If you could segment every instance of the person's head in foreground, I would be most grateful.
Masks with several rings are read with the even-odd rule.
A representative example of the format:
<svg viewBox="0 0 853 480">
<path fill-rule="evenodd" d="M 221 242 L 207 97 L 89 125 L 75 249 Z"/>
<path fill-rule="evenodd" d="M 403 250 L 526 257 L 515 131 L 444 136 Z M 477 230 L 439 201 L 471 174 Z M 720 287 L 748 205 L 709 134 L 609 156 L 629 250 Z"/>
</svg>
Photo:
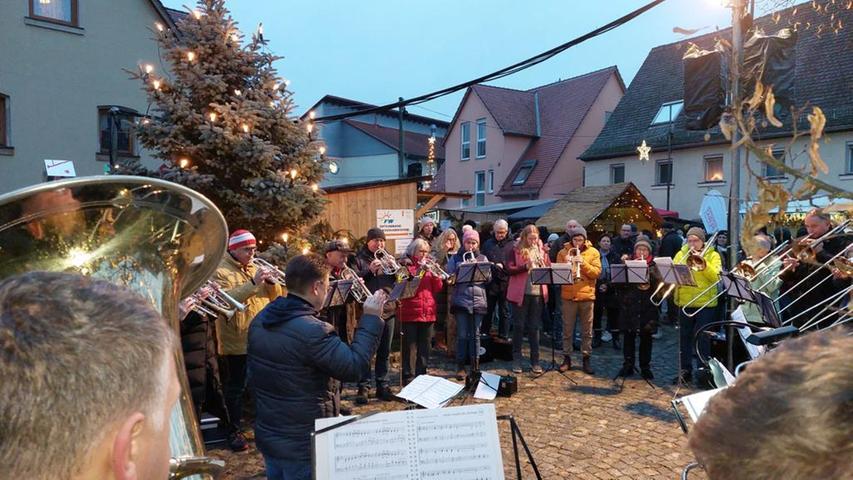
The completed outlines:
<svg viewBox="0 0 853 480">
<path fill-rule="evenodd" d="M 853 362 L 849 361 L 853 348 L 853 339 L 844 327 L 808 334 L 800 338 L 785 340 L 780 346 L 749 366 L 737 379 L 735 385 L 721 392 L 711 400 L 690 435 L 689 445 L 711 480 L 746 479 L 754 480 L 784 479 L 789 480 L 853 478 Z"/>
<path fill-rule="evenodd" d="M 75 479 L 162 480 L 168 477 L 170 414 L 180 392 L 172 353 L 173 336 L 167 324 L 148 302 L 130 291 L 106 282 L 74 274 L 33 272 L 0 280 L 0 458 L 0 477 L 14 479 Z"/>
<path fill-rule="evenodd" d="M 288 292 L 292 293 L 306 301 L 319 311 L 323 306 L 329 286 L 329 273 L 330 269 L 323 258 L 313 254 L 297 256 L 290 260 L 286 266 L 285 275 Z"/>
</svg>

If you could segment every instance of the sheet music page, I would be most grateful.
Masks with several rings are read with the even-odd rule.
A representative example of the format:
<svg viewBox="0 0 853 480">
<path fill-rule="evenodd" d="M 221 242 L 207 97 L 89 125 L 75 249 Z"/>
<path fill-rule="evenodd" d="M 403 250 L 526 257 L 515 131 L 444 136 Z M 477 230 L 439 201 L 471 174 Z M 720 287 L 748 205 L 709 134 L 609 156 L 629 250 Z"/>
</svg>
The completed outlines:
<svg viewBox="0 0 853 480">
<path fill-rule="evenodd" d="M 652 261 L 658 269 L 664 283 L 672 284 L 677 282 L 677 277 L 674 268 L 673 260 L 668 257 L 656 257 Z"/>
<path fill-rule="evenodd" d="M 693 422 L 697 422 L 711 398 L 712 398 L 727 387 L 722 387 L 712 390 L 704 391 L 684 397 L 681 400 Z"/>
<path fill-rule="evenodd" d="M 317 480 L 357 480 L 380 479 L 418 480 L 422 479 L 441 480 L 504 480 L 504 474 L 495 411 L 493 403 L 434 410 L 409 410 L 377 414 L 319 435 L 315 439 L 315 472 Z M 320 429 L 346 419 L 340 417 L 331 419 L 317 419 L 314 428 Z"/>
<path fill-rule="evenodd" d="M 751 334 L 751 329 L 747 328 L 736 328 L 737 331 L 752 360 L 756 359 L 765 352 L 765 346 L 757 346 L 748 342 L 747 339 Z M 742 307 L 738 306 L 731 314 L 732 320 L 743 324 L 747 324 L 747 321 L 742 311 Z"/>
<path fill-rule="evenodd" d="M 481 378 L 474 395 L 475 398 L 487 400 L 495 400 L 501 377 L 495 374 L 483 371 L 481 373 Z"/>
<path fill-rule="evenodd" d="M 429 409 L 440 408 L 444 406 L 447 402 L 458 394 L 465 386 L 450 381 L 444 378 L 428 375 L 420 375 L 411 382 L 399 392 L 396 396 L 407 400 Z"/>
</svg>

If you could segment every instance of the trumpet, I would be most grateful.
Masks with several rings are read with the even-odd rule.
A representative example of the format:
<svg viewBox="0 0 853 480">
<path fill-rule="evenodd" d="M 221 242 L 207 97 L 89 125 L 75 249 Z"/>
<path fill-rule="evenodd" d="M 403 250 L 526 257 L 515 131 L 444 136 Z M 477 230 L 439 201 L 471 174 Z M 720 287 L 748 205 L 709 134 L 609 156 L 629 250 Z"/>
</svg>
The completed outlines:
<svg viewBox="0 0 853 480">
<path fill-rule="evenodd" d="M 341 278 L 345 280 L 352 280 L 352 287 L 350 291 L 357 303 L 363 303 L 372 294 L 366 286 L 362 278 L 353 270 L 347 266 L 345 264 L 341 272 Z"/>
<path fill-rule="evenodd" d="M 473 263 L 477 261 L 476 256 L 473 251 L 469 250 L 463 254 L 463 262 L 466 263 Z"/>
<path fill-rule="evenodd" d="M 282 286 L 286 286 L 285 285 L 286 276 L 284 272 L 277 267 L 271 263 L 263 259 L 258 257 L 254 257 L 251 262 L 256 268 L 270 272 L 272 275 L 272 282 Z"/>
<path fill-rule="evenodd" d="M 426 272 L 430 272 L 433 275 L 443 280 L 449 279 L 450 275 L 438 265 L 437 261 L 431 256 L 425 256 L 421 259 L 419 276 L 423 276 Z M 467 251 L 463 258 L 467 255 Z M 472 255 L 473 257 L 473 252 L 470 252 Z M 473 260 L 476 261 L 476 258 Z"/>
<path fill-rule="evenodd" d="M 401 270 L 405 271 L 404 267 L 399 264 L 394 257 L 383 248 L 379 248 L 374 254 L 374 258 L 379 261 L 380 261 L 384 274 L 389 275 L 395 275 L 400 274 Z"/>
<path fill-rule="evenodd" d="M 581 280 L 581 261 L 577 260 L 573 260 L 572 270 L 572 274 L 575 281 Z M 580 257 L 581 254 L 579 248 L 574 248 L 569 249 L 568 255 L 573 258 Z"/>
<path fill-rule="evenodd" d="M 707 267 L 707 263 L 704 257 L 710 248 L 713 247 L 715 241 L 718 234 L 717 231 L 706 243 L 703 249 L 699 253 L 691 249 L 684 263 L 689 266 L 692 271 L 696 272 L 705 270 Z"/>
</svg>

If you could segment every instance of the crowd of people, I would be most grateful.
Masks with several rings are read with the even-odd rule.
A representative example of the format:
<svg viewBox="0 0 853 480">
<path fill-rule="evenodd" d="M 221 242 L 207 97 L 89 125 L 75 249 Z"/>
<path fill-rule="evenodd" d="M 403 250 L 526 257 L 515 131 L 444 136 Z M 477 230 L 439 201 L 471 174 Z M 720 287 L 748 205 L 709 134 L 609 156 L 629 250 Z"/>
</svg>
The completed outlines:
<svg viewBox="0 0 853 480">
<path fill-rule="evenodd" d="M 780 320 L 806 331 L 846 322 L 850 288 L 849 237 L 842 226 L 834 228 L 827 214 L 817 209 L 805 216 L 805 234 L 781 246 L 777 238 L 758 231 L 751 255 L 742 255 L 752 270 L 746 274 L 741 261 L 730 263 L 725 236 L 718 232 L 712 241 L 700 227 L 689 228 L 684 236 L 672 224 L 664 224 L 660 238 L 626 223 L 616 235 L 599 235 L 596 248 L 582 225 L 570 219 L 562 236 L 547 235 L 534 225 L 520 225 L 515 236 L 505 220 L 497 220 L 486 233 L 469 224 L 439 232 L 431 218 L 421 219 L 414 239 L 399 259 L 387 254 L 383 230 L 371 227 L 357 252 L 341 240 L 329 241 L 322 253 L 294 256 L 282 271 L 256 261 L 257 242 L 249 230 L 234 230 L 213 281 L 243 308 L 226 315 L 211 315 L 185 304 L 180 334 L 196 410 L 215 413 L 227 429 L 229 446 L 236 451 L 247 449 L 242 416 L 245 393 L 250 390 L 255 403 L 255 438 L 271 479 L 312 478 L 310 438 L 315 419 L 340 415 L 343 381 L 356 384 L 355 403 L 368 404 L 372 385 L 375 399 L 391 401 L 390 354 L 395 333 L 401 332 L 401 384 L 429 371 L 436 324 L 441 326 L 454 353 L 458 381 L 472 374 L 477 336 L 485 334 L 512 343 L 513 373 L 541 374 L 539 332 L 548 324 L 555 350 L 562 356 L 559 371 L 572 370 L 575 349 L 580 351 L 581 371 L 593 376 L 593 350 L 608 341 L 622 349 L 624 361 L 618 375 L 653 379 L 652 350 L 659 322 L 678 322 L 681 338 L 678 382 L 689 382 L 700 363 L 694 352 L 694 339 L 703 358 L 710 356 L 709 337 L 697 333 L 729 313 L 719 286 L 726 271 L 737 271 L 775 303 Z M 132 469 L 158 474 L 162 468 L 153 447 L 168 435 L 168 412 L 179 394 L 170 348 L 174 335 L 144 301 L 106 283 L 71 274 L 29 273 L 0 283 L 4 386 L 7 396 L 57 415 L 81 434 L 86 446 L 99 442 L 107 454 L 88 457 L 81 471 Z M 52 387 L 40 379 L 46 362 L 72 365 L 69 355 L 82 351 L 104 365 L 54 380 L 86 410 L 75 415 L 46 405 L 42 390 Z M 652 266 L 659 256 L 690 267 L 693 285 L 667 285 Z M 56 425 L 46 420 L 36 425 L 22 416 L 3 417 L 4 423 L 27 439 L 55 434 Z M 574 280 L 568 285 L 539 284 L 530 271 L 566 263 Z M 349 279 L 367 291 L 366 295 L 328 306 L 330 285 Z M 614 280 L 611 267 L 628 262 L 647 266 L 647 283 L 627 283 Z M 491 278 L 454 283 L 453 274 L 468 262 L 489 266 Z M 743 387 L 728 394 L 729 406 L 721 402 L 711 411 L 718 415 L 749 405 L 749 399 L 735 401 Z M 774 326 L 764 310 L 748 303 L 742 311 L 749 322 Z M 38 462 L 23 459 L 15 472 L 32 479 Z M 709 465 L 715 461 L 710 449 L 702 446 L 706 434 L 693 441 Z M 392 302 L 391 293 L 403 281 L 411 282 L 409 293 Z M 118 417 L 97 409 L 109 404 L 122 411 Z M 72 465 L 57 459 L 50 467 L 65 472 Z M 76 453 L 82 446 L 59 442 L 57 447 Z M 48 326 L 39 311 L 59 315 Z M 101 388 L 112 379 L 126 385 Z M 110 422 L 80 423 L 82 419 L 106 419 Z M 708 419 L 705 432 L 718 427 Z M 38 429 L 23 436 L 23 427 Z"/>
</svg>

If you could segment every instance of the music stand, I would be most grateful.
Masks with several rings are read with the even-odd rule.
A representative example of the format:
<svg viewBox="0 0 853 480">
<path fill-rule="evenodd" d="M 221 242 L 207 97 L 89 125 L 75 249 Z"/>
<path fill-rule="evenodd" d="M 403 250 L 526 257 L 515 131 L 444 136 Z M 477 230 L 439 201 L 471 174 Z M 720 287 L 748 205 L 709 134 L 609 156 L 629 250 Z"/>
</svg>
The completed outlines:
<svg viewBox="0 0 853 480">
<path fill-rule="evenodd" d="M 654 267 L 657 271 L 659 277 L 663 283 L 679 286 L 697 286 L 692 274 L 692 270 L 686 265 L 678 264 L 674 264 L 672 259 L 668 257 L 658 257 L 653 259 Z M 678 391 L 683 385 L 683 370 L 681 362 L 681 336 L 679 331 L 678 339 L 677 372 L 677 383 L 676 396 Z M 679 320 L 677 327 L 682 328 Z"/>
<path fill-rule="evenodd" d="M 339 306 L 344 304 L 352 289 L 353 285 L 352 280 L 338 280 L 330 283 L 323 305 L 322 309 L 326 309 L 330 307 Z"/>
<path fill-rule="evenodd" d="M 389 295 L 389 300 L 394 301 L 411 298 L 415 295 L 421 281 L 421 277 L 414 277 L 402 280 L 396 284 Z"/>
<path fill-rule="evenodd" d="M 548 267 L 532 268 L 529 274 L 532 285 L 568 285 L 573 284 L 574 280 L 572 274 L 572 265 L 568 263 L 555 263 Z M 551 364 L 544 367 L 543 373 L 535 377 L 534 380 L 543 377 L 547 372 L 555 371 L 573 383 L 578 384 L 575 380 L 569 376 L 564 372 L 559 371 L 559 367 L 556 363 L 555 350 L 556 339 L 552 337 L 551 346 Z M 556 315 L 551 315 L 552 319 L 552 333 L 556 331 Z"/>
<path fill-rule="evenodd" d="M 459 263 L 454 278 L 454 284 L 475 283 L 487 283 L 491 281 L 493 262 L 486 262 L 473 261 Z M 473 395 L 480 378 L 479 361 L 481 343 L 479 331 L 475 331 L 473 324 L 471 329 L 475 339 L 475 347 L 472 353 L 472 374 L 477 380 L 477 382 L 471 382 L 470 391 L 471 395 Z"/>
</svg>

